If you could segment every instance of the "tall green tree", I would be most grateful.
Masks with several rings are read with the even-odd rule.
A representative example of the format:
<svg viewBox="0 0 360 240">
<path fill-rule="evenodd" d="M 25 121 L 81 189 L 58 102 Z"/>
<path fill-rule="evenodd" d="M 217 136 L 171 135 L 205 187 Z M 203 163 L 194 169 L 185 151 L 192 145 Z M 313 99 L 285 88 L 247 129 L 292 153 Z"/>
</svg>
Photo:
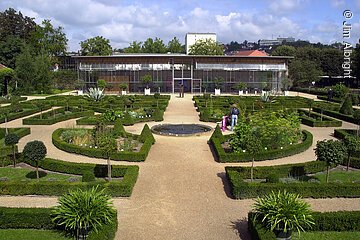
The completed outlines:
<svg viewBox="0 0 360 240">
<path fill-rule="evenodd" d="M 95 36 L 97 37 L 90 38 L 84 41 L 80 41 L 81 49 L 81 54 L 84 56 L 88 56 L 92 55 L 96 56 L 107 55 L 111 55 L 112 53 L 112 48 L 110 44 L 110 40 L 105 38 L 101 36 Z"/>
<path fill-rule="evenodd" d="M 22 53 L 17 57 L 16 61 L 16 65 L 15 72 L 17 84 L 20 91 L 24 93 L 30 93 L 34 90 L 35 72 L 35 66 L 33 57 L 30 52 L 29 46 L 25 45 L 23 48 Z"/>
<path fill-rule="evenodd" d="M 347 172 L 349 169 L 351 156 L 357 155 L 356 154 L 356 152 L 360 152 L 360 139 L 357 135 L 356 137 L 349 134 L 350 135 L 345 136 L 344 141 L 344 145 L 346 146 L 347 154 Z"/>
<path fill-rule="evenodd" d="M 134 42 L 130 43 L 129 47 L 125 48 L 124 51 L 126 53 L 141 53 L 142 51 L 142 42 L 132 41 Z"/>
<path fill-rule="evenodd" d="M 197 41 L 196 42 L 196 43 L 191 46 L 190 47 L 189 54 L 192 55 L 224 55 L 224 50 L 223 46 L 211 39 L 207 39 L 203 40 L 201 39 Z"/>
<path fill-rule="evenodd" d="M 316 82 L 319 80 L 319 76 L 323 74 L 321 70 L 316 64 L 315 62 L 308 60 L 293 60 L 289 65 L 289 75 L 291 79 L 292 79 L 295 86 L 303 86 L 308 87 L 311 83 L 312 82 Z"/>
<path fill-rule="evenodd" d="M 179 40 L 175 36 L 173 39 L 169 41 L 167 47 L 167 51 L 173 53 L 181 53 L 185 52 Z"/>
<path fill-rule="evenodd" d="M 16 59 L 21 53 L 21 52 L 23 45 L 24 40 L 23 40 L 18 36 L 13 35 L 9 35 L 2 41 L 0 41 L 0 62 L 6 66 L 14 69 L 15 67 Z"/>
<path fill-rule="evenodd" d="M 160 38 L 156 37 L 155 39 L 149 38 L 143 43 L 142 48 L 142 52 L 147 53 L 166 53 L 167 49 L 164 43 Z"/>
<path fill-rule="evenodd" d="M 161 39 L 157 37 L 156 37 L 154 41 L 154 53 L 165 53 L 167 52 L 167 48 L 162 39 Z"/>
<path fill-rule="evenodd" d="M 316 145 L 315 152 L 318 161 L 323 161 L 326 163 L 327 169 L 326 182 L 330 181 L 329 180 L 329 169 L 331 166 L 335 166 L 341 163 L 344 159 L 346 151 L 346 149 L 342 142 L 338 141 L 330 140 L 324 140 L 322 141 L 318 141 Z"/>
<path fill-rule="evenodd" d="M 324 74 L 324 75 L 331 76 L 338 76 L 342 75 L 343 70 L 342 68 L 342 64 L 344 60 L 343 58 L 343 54 L 341 50 L 332 48 L 325 48 L 321 50 L 320 66 Z"/>
<path fill-rule="evenodd" d="M 35 89 L 38 93 L 51 93 L 52 87 L 52 74 L 50 70 L 51 64 L 50 59 L 43 51 L 43 53 L 37 56 L 35 60 L 35 79 L 34 83 Z"/>
<path fill-rule="evenodd" d="M 360 83 L 360 44 L 357 44 L 353 51 L 353 59 L 352 63 L 353 75 L 354 76 L 357 78 L 358 84 Z"/>
<path fill-rule="evenodd" d="M 296 50 L 296 48 L 292 46 L 282 45 L 280 46 L 279 46 L 273 51 L 271 55 L 274 56 L 295 56 Z"/>
<path fill-rule="evenodd" d="M 66 53 L 68 40 L 64 31 L 63 27 L 60 26 L 56 28 L 52 25 L 51 20 L 47 19 L 43 20 L 41 25 L 36 27 L 36 30 L 33 35 L 34 41 L 34 42 L 36 49 L 44 49 L 45 53 L 52 57 L 57 56 L 65 55 Z"/>
</svg>

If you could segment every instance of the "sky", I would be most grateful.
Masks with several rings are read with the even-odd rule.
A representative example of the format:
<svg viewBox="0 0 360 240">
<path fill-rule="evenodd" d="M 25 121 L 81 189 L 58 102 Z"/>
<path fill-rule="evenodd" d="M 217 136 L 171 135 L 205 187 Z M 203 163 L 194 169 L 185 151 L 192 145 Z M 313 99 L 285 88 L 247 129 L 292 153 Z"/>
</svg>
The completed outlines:
<svg viewBox="0 0 360 240">
<path fill-rule="evenodd" d="M 101 36 L 109 39 L 113 48 L 125 48 L 133 41 L 144 41 L 148 38 L 160 37 L 166 43 L 176 36 L 184 45 L 186 32 L 213 32 L 217 34 L 217 40 L 222 43 L 233 41 L 243 42 L 244 40 L 255 41 L 262 39 L 273 39 L 280 36 L 329 44 L 346 40 L 353 44 L 359 42 L 360 34 L 360 0 L 243 0 L 178 0 L 174 1 L 156 0 L 140 0 L 136 1 L 122 0 L 0 0 L 0 11 L 4 11 L 10 7 L 22 12 L 23 14 L 34 18 L 38 24 L 45 19 L 50 19 L 54 26 L 62 26 L 69 40 L 68 44 L 69 51 L 76 51 L 80 49 L 80 42 L 92 37 Z M 343 39 L 342 25 L 345 20 L 352 26 L 351 39 Z M 343 15 L 344 10 L 352 11 L 352 19 L 346 19 Z"/>
</svg>

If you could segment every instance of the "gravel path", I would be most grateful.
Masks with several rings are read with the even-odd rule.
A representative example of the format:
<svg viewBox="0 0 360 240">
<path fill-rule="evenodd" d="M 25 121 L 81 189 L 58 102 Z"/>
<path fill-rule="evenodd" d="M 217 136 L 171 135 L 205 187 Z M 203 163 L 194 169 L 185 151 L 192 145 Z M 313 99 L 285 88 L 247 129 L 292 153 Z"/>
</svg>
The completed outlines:
<svg viewBox="0 0 360 240">
<path fill-rule="evenodd" d="M 207 141 L 211 133 L 200 136 L 178 138 L 155 135 L 156 141 L 144 163 L 111 162 L 115 164 L 140 165 L 140 173 L 131 198 L 114 198 L 114 204 L 118 212 L 119 227 L 116 238 L 124 240 L 145 239 L 249 239 L 246 223 L 247 212 L 251 209 L 254 200 L 234 200 L 229 197 L 229 188 L 224 171 L 224 166 L 231 165 L 249 166 L 249 163 L 223 164 L 215 162 Z M 75 127 L 75 120 L 71 120 L 48 126 L 30 126 L 32 134 L 21 139 L 19 146 L 20 151 L 28 141 L 36 139 L 44 141 L 48 149 L 48 157 L 77 162 L 106 163 L 104 159 L 97 159 L 71 154 L 56 149 L 51 142 L 51 132 L 60 127 Z M 191 99 L 192 95 L 187 94 L 184 99 L 173 95 L 164 116 L 164 123 L 200 123 Z M 303 126 L 303 128 L 311 131 L 314 136 L 314 146 L 303 153 L 294 156 L 270 161 L 256 162 L 255 166 L 260 166 L 311 161 L 315 159 L 314 148 L 317 140 L 332 138 L 333 128 L 312 128 Z M 336 199 L 307 199 L 315 211 L 360 210 L 360 198 L 348 199 L 334 198 Z M 22 196 L 18 197 L 2 196 L 0 200 L 0 206 L 23 207 L 48 207 L 56 205 L 57 197 Z M 137 124 L 126 128 L 128 132 L 139 133 L 144 124 Z M 7 127 L 17 127 L 22 126 L 20 119 L 8 123 Z M 356 128 L 354 124 L 344 123 L 342 128 Z M 215 123 L 207 123 L 207 125 L 214 127 Z M 158 123 L 150 122 L 150 127 Z"/>
</svg>

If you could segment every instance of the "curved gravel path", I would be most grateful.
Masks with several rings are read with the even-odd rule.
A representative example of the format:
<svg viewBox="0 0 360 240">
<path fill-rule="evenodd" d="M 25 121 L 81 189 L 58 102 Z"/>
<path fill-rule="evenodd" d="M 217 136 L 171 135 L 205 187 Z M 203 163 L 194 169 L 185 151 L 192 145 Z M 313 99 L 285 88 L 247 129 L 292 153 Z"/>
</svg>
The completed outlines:
<svg viewBox="0 0 360 240">
<path fill-rule="evenodd" d="M 211 151 L 207 143 L 210 133 L 200 136 L 178 138 L 155 135 L 156 143 L 152 148 L 145 162 L 141 163 L 132 163 L 112 161 L 113 164 L 135 164 L 140 166 L 140 173 L 131 198 L 114 198 L 114 204 L 118 211 L 119 226 L 116 239 L 230 239 L 249 239 L 246 222 L 247 213 L 251 208 L 253 200 L 234 200 L 229 197 L 229 190 L 224 171 L 224 165 L 238 165 L 247 166 L 251 163 L 223 164 L 215 162 Z M 19 144 L 19 150 L 23 148 L 26 142 L 36 139 L 44 141 L 48 149 L 48 157 L 77 162 L 106 163 L 104 159 L 96 159 L 68 153 L 56 149 L 51 142 L 51 132 L 60 127 L 70 127 L 75 126 L 75 120 L 71 120 L 48 126 L 31 126 L 31 135 L 22 138 Z M 187 94 L 184 99 L 173 95 L 164 116 L 164 123 L 199 123 L 198 116 L 191 100 L 191 95 Z M 311 161 L 315 159 L 314 148 L 317 140 L 332 138 L 333 128 L 310 128 L 303 125 L 303 128 L 311 131 L 314 136 L 314 146 L 303 153 L 289 157 L 270 161 L 256 162 L 255 166 L 260 166 Z M 307 199 L 315 211 L 360 210 L 360 198 L 348 199 L 334 198 L 336 199 Z M 57 197 L 21 196 L 22 197 L 2 196 L 0 200 L 0 206 L 25 207 L 49 207 L 57 204 Z M 128 132 L 139 133 L 144 124 L 137 124 L 126 128 Z M 7 123 L 7 127 L 17 127 L 22 126 L 21 119 Z M 343 128 L 357 128 L 352 124 L 343 122 Z M 215 123 L 206 123 L 214 128 Z M 150 122 L 149 127 L 158 123 Z"/>
</svg>

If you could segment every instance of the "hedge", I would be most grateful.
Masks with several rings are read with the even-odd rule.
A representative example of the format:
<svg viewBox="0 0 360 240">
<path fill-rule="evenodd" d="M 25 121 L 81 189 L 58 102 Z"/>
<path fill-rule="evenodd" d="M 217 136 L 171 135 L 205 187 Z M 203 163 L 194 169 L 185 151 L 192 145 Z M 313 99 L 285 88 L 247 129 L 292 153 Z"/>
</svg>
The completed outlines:
<svg viewBox="0 0 360 240">
<path fill-rule="evenodd" d="M 30 109 L 24 109 L 23 111 L 14 113 L 10 113 L 7 119 L 8 122 L 16 119 L 24 117 L 40 112 L 40 111 L 41 110 L 32 108 Z M 51 106 L 47 105 L 45 107 L 44 105 L 43 111 L 45 111 L 51 108 Z M 4 123 L 5 121 L 5 117 L 0 117 L 0 123 Z"/>
<path fill-rule="evenodd" d="M 67 152 L 79 154 L 91 157 L 101 158 L 108 159 L 107 152 L 101 149 L 90 148 L 74 145 L 61 140 L 61 135 L 63 131 L 68 129 L 61 128 L 54 131 L 52 135 L 52 141 L 55 146 L 60 149 Z M 127 151 L 119 152 L 112 152 L 110 155 L 110 159 L 120 161 L 129 161 L 134 162 L 145 161 L 146 158 L 154 141 L 154 138 L 151 131 L 144 137 L 140 137 L 140 141 L 143 141 L 143 144 L 139 152 L 125 152 Z M 137 135 L 133 135 L 134 137 L 139 136 Z M 144 129 L 146 125 L 145 124 Z"/>
<path fill-rule="evenodd" d="M 313 212 L 314 221 L 315 225 L 310 228 L 305 226 L 305 231 L 360 231 L 360 211 L 341 211 L 337 212 L 323 212 L 325 213 L 317 212 Z M 253 240 L 276 240 L 275 234 L 271 231 L 266 229 L 266 227 L 258 220 L 254 220 L 255 212 L 248 212 L 248 229 Z"/>
<path fill-rule="evenodd" d="M 357 130 L 355 129 L 335 129 L 334 132 L 334 136 L 339 139 L 342 140 L 346 137 L 344 136 L 351 135 L 356 136 L 357 132 Z M 359 163 L 354 163 L 356 164 L 351 163 L 352 167 L 359 168 Z M 351 155 L 353 156 L 360 156 L 360 151 L 359 151 L 354 154 Z"/>
<path fill-rule="evenodd" d="M 360 197 L 360 183 L 352 183 L 348 184 L 336 183 L 313 183 L 307 182 L 285 183 L 266 183 L 244 182 L 242 178 L 247 178 L 249 174 L 250 168 L 246 169 L 244 175 L 235 167 L 227 167 L 225 172 L 230 183 L 232 194 L 235 199 L 244 199 L 253 198 L 266 195 L 274 191 L 281 191 L 285 189 L 290 192 L 298 193 L 304 197 L 320 198 L 333 197 Z M 312 165 L 307 170 L 305 166 L 293 165 L 293 170 L 298 169 L 300 174 L 303 170 L 303 174 L 311 173 L 321 169 L 323 166 L 312 163 L 307 163 Z M 287 172 L 289 176 L 294 174 L 289 170 L 290 165 L 286 165 L 283 169 L 281 166 L 272 168 L 268 167 L 267 171 L 268 175 L 273 169 L 275 173 L 284 176 Z M 254 168 L 254 173 L 256 177 L 259 177 L 261 173 L 265 179 L 266 175 L 262 169 L 259 174 L 258 168 Z"/>
<path fill-rule="evenodd" d="M 61 114 L 63 115 L 58 115 L 54 117 L 52 116 L 54 111 L 50 111 L 42 114 L 42 118 L 40 118 L 40 115 L 33 116 L 25 119 L 23 119 L 23 124 L 26 125 L 50 125 L 63 121 L 71 119 L 76 118 L 94 115 L 94 111 L 90 110 L 82 111 L 73 107 L 69 110 L 74 112 L 65 114 L 65 108 L 62 108 L 54 110 L 55 114 L 63 113 Z"/>
<path fill-rule="evenodd" d="M 227 154 L 221 145 L 223 143 L 213 134 L 209 140 L 214 150 L 216 155 L 219 162 L 248 162 L 252 160 L 254 156 L 255 161 L 269 160 L 294 155 L 302 152 L 308 149 L 312 145 L 313 141 L 313 137 L 311 133 L 303 129 L 303 142 L 299 144 L 295 144 L 287 146 L 282 149 L 269 150 L 255 154 L 256 155 L 251 155 L 247 153 L 236 153 L 232 152 Z M 229 135 L 224 136 L 226 140 L 231 136 Z"/>
<path fill-rule="evenodd" d="M 346 121 L 351 123 L 358 124 L 356 119 L 353 116 L 349 115 L 342 114 L 336 111 L 326 110 L 320 110 L 322 109 L 320 108 L 314 107 L 312 110 L 316 112 L 321 113 L 321 111 L 325 115 Z M 360 111 L 360 110 L 355 110 L 354 108 L 354 111 Z"/>
<path fill-rule="evenodd" d="M 310 118 L 309 116 L 309 112 L 305 110 L 298 110 L 299 113 L 304 115 L 300 115 L 301 123 L 312 127 L 341 127 L 342 125 L 342 121 L 336 120 L 314 112 L 310 112 Z M 322 121 L 315 119 L 317 118 L 322 118 Z"/>
<path fill-rule="evenodd" d="M 126 166 L 112 165 L 112 176 L 116 178 L 122 177 L 122 180 L 114 180 L 110 182 L 88 182 L 90 183 L 82 182 L 67 182 L 63 181 L 51 182 L 40 182 L 36 181 L 32 182 L 12 181 L 5 182 L 0 182 L 0 195 L 51 195 L 58 196 L 64 194 L 73 189 L 79 188 L 84 189 L 88 189 L 99 184 L 99 188 L 105 188 L 105 192 L 110 195 L 116 197 L 127 197 L 131 196 L 132 190 L 136 182 L 139 170 L 139 166 Z M 107 165 L 100 164 L 80 163 L 74 163 L 53 159 L 47 158 L 39 162 L 39 168 L 50 171 L 63 173 L 81 175 L 86 172 L 93 171 L 96 177 L 107 177 Z M 35 163 L 29 160 L 21 158 L 20 160 L 35 167 Z"/>
<path fill-rule="evenodd" d="M 45 229 L 49 230 L 54 229 L 63 229 L 52 222 L 51 218 L 52 212 L 52 208 L 14 208 L 0 207 L 0 229 L 6 229 L 10 228 L 15 229 Z M 117 229 L 118 224 L 117 217 L 117 212 L 114 216 L 112 222 L 101 226 L 98 230 L 98 232 L 92 231 L 89 233 L 88 240 L 114 240 Z"/>
</svg>

